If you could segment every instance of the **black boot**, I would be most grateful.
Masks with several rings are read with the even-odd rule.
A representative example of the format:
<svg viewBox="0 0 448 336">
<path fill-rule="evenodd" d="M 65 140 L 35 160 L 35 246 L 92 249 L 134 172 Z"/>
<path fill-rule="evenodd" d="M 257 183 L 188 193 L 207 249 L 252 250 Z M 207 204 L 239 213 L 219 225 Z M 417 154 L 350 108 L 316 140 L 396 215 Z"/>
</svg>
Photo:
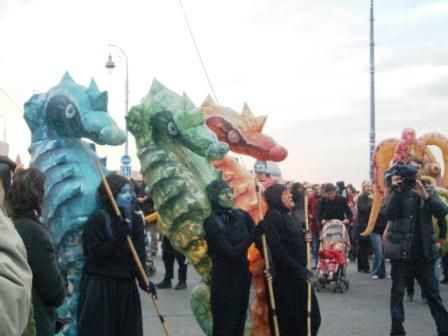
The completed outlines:
<svg viewBox="0 0 448 336">
<path fill-rule="evenodd" d="M 171 279 L 167 278 L 164 279 L 164 280 L 157 284 L 156 285 L 157 288 L 160 289 L 165 289 L 172 288 Z"/>
<path fill-rule="evenodd" d="M 187 286 L 185 281 L 179 281 L 177 285 L 173 288 L 176 290 L 182 290 L 187 288 Z"/>
</svg>

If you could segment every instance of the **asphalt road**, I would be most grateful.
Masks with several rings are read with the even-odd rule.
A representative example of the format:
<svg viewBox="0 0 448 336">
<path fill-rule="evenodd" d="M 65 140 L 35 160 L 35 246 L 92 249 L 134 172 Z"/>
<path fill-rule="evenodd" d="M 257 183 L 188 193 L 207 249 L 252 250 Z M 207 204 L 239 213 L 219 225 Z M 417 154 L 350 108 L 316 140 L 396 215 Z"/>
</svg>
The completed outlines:
<svg viewBox="0 0 448 336">
<path fill-rule="evenodd" d="M 350 289 L 342 294 L 325 289 L 318 293 L 318 298 L 322 316 L 322 324 L 318 335 L 331 336 L 382 336 L 389 335 L 390 322 L 389 309 L 389 295 L 391 284 L 391 279 L 372 280 L 369 274 L 360 273 L 356 272 L 355 265 L 351 263 L 348 268 L 348 277 L 350 281 Z M 162 312 L 165 317 L 171 336 L 199 336 L 203 334 L 195 321 L 190 308 L 191 289 L 199 282 L 199 278 L 193 268 L 189 266 L 188 273 L 188 289 L 179 291 L 172 289 L 158 290 L 159 300 Z M 427 305 L 421 303 L 419 286 L 417 284 L 414 302 L 405 302 L 406 321 L 405 326 L 408 336 L 427 336 L 436 335 L 436 328 Z M 142 297 L 144 332 L 144 336 L 160 336 L 164 335 L 158 318 L 150 299 Z M 163 277 L 164 270 L 160 256 L 155 256 L 157 271 L 152 280 L 158 283 Z M 441 294 L 446 307 L 448 307 L 448 285 L 441 285 Z M 174 273 L 177 275 L 177 268 Z"/>
</svg>

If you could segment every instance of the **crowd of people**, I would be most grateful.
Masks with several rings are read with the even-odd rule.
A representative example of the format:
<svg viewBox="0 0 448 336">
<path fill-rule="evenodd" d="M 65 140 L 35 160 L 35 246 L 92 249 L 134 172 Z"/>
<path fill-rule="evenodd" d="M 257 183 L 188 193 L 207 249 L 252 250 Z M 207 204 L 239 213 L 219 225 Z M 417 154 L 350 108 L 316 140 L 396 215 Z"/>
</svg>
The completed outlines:
<svg viewBox="0 0 448 336">
<path fill-rule="evenodd" d="M 243 336 L 248 309 L 251 280 L 247 256 L 248 247 L 254 243 L 261 252 L 261 237 L 265 235 L 272 267 L 265 271 L 266 282 L 272 281 L 277 309 L 271 312 L 271 327 L 276 316 L 281 336 L 306 335 L 307 318 L 311 318 L 311 335 L 317 335 L 322 320 L 317 297 L 312 290 L 310 312 L 307 303 L 307 289 L 315 278 L 324 274 L 331 281 L 339 265 L 356 262 L 358 272 L 369 274 L 375 280 L 392 277 L 390 302 L 391 316 L 391 335 L 405 335 L 403 299 L 407 290 L 408 299 L 412 301 L 414 278 L 421 284 L 424 302 L 428 304 L 436 325 L 439 336 L 448 335 L 448 315 L 439 293 L 439 283 L 448 284 L 448 255 L 440 255 L 447 229 L 446 219 L 448 208 L 439 198 L 432 187 L 421 180 L 422 162 L 412 156 L 406 163 L 391 170 L 386 185 L 386 192 L 373 232 L 365 234 L 373 204 L 373 184 L 364 180 L 359 192 L 350 184 L 346 186 L 344 182 L 317 184 L 290 182 L 279 182 L 266 187 L 263 194 L 268 207 L 263 221 L 255 223 L 247 212 L 234 206 L 233 190 L 225 180 L 218 179 L 209 184 L 206 191 L 212 206 L 212 213 L 203 224 L 212 264 L 210 301 L 214 336 Z M 96 191 L 99 207 L 85 223 L 82 236 L 82 248 L 86 260 L 81 280 L 77 322 L 79 335 L 144 335 L 139 289 L 157 298 L 156 289 L 172 288 L 175 259 L 179 265 L 177 291 L 187 288 L 187 267 L 185 256 L 174 250 L 167 238 L 158 236 L 155 223 L 145 223 L 145 217 L 155 211 L 152 201 L 145 192 L 144 183 L 138 184 L 114 173 L 106 178 L 120 211 L 115 211 L 105 184 L 99 184 Z M 35 168 L 15 170 L 14 162 L 0 155 L 0 245 L 0 335 L 54 335 L 58 327 L 55 309 L 63 303 L 67 290 L 65 275 L 59 271 L 55 249 L 48 231 L 39 221 L 45 186 L 45 176 Z M 141 265 L 147 265 L 147 259 L 157 255 L 161 239 L 165 275 L 158 285 L 146 282 L 138 272 L 128 245 L 127 237 L 132 237 Z M 344 234 L 337 244 L 322 244 L 324 230 L 335 221 L 342 224 Z M 406 169 L 416 175 L 412 183 L 403 179 L 399 169 Z M 307 266 L 307 244 L 311 244 L 312 264 Z M 151 239 L 149 254 L 144 245 L 148 235 Z M 438 237 L 434 236 L 433 217 L 438 228 Z M 390 274 L 386 269 L 386 258 L 390 260 Z M 440 278 L 440 268 L 445 278 Z"/>
</svg>

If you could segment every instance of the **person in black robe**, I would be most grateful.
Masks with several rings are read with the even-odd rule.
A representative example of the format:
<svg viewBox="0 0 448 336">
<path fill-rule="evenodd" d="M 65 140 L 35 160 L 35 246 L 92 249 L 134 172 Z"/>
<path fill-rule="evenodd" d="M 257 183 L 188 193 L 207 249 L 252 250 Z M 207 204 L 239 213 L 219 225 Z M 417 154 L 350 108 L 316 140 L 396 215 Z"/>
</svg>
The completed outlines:
<svg viewBox="0 0 448 336">
<path fill-rule="evenodd" d="M 154 284 L 150 283 L 148 287 L 138 273 L 126 239 L 127 235 L 131 237 L 142 264 L 145 265 L 144 235 L 144 227 L 142 215 L 135 211 L 135 196 L 130 182 L 124 177 L 114 174 L 106 177 L 113 195 L 121 211 L 122 216 L 116 216 L 102 182 L 97 189 L 97 195 L 101 208 L 95 211 L 85 224 L 82 239 L 83 250 L 86 260 L 82 275 L 80 295 L 78 310 L 78 336 L 143 336 L 141 304 L 135 279 L 137 279 L 141 289 L 152 295 L 156 295 Z"/>
<path fill-rule="evenodd" d="M 247 250 L 261 232 L 261 228 L 256 229 L 254 222 L 248 213 L 239 209 L 233 209 L 233 192 L 230 186 L 224 181 L 219 179 L 212 182 L 207 188 L 207 193 L 213 208 L 213 212 L 210 217 L 205 220 L 204 227 L 208 247 L 208 251 L 213 263 L 211 278 L 211 297 L 210 301 L 213 320 L 213 336 L 243 336 L 244 328 L 248 306 L 251 277 L 248 267 Z"/>
<path fill-rule="evenodd" d="M 290 213 L 294 205 L 291 193 L 284 184 L 276 184 L 266 189 L 264 196 L 268 206 L 264 221 L 264 228 L 269 249 L 272 259 L 272 265 L 267 276 L 272 275 L 276 307 L 280 332 L 282 336 L 307 335 L 307 282 L 312 274 L 306 269 L 306 244 L 303 229 L 298 222 Z M 312 335 L 317 335 L 321 319 L 317 298 L 313 291 L 311 316 L 312 326 Z M 313 237 L 307 237 L 311 241 Z"/>
</svg>

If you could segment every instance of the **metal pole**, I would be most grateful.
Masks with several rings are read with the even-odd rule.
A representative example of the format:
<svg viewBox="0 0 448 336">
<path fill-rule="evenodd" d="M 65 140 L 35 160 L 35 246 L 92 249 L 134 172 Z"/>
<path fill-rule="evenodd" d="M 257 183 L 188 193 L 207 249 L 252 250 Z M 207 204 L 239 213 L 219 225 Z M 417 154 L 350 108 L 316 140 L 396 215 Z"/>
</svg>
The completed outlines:
<svg viewBox="0 0 448 336">
<path fill-rule="evenodd" d="M 374 178 L 374 166 L 373 157 L 375 146 L 375 77 L 374 45 L 375 47 L 374 40 L 374 0 L 371 0 L 370 17 L 370 150 L 369 154 L 370 170 L 370 178 L 373 182 Z"/>
<path fill-rule="evenodd" d="M 312 313 L 311 315 L 312 307 L 312 283 L 310 278 L 307 282 L 307 336 L 311 336 L 312 332 Z M 306 232 L 309 232 L 309 228 L 308 207 L 308 197 L 305 192 L 304 199 L 304 216 L 305 222 Z M 312 260 L 311 251 L 311 243 L 306 241 L 306 257 L 307 269 L 311 271 L 311 258 Z"/>
<path fill-rule="evenodd" d="M 267 279 L 267 281 L 269 298 L 269 302 L 271 310 L 272 317 L 274 330 L 274 336 L 280 336 L 280 332 L 279 328 L 277 312 L 275 299 L 273 285 L 272 281 L 272 277 Z M 261 207 L 261 192 L 260 185 L 259 176 L 256 175 L 255 180 L 255 186 L 259 220 L 263 220 L 263 215 Z M 261 235 L 263 255 L 265 264 L 265 270 L 270 271 L 270 265 L 268 249 L 266 234 Z"/>
<path fill-rule="evenodd" d="M 128 113 L 129 97 L 129 78 L 128 63 L 128 59 L 127 55 L 124 50 L 120 47 L 116 45 L 112 44 L 110 44 L 107 46 L 118 49 L 122 54 L 124 56 L 126 69 L 125 80 L 125 116 L 127 117 Z M 126 135 L 125 150 L 125 155 L 128 156 L 128 132 L 127 123 L 125 122 Z M 131 167 L 131 163 L 129 163 L 129 168 L 131 173 L 132 172 Z"/>
</svg>

